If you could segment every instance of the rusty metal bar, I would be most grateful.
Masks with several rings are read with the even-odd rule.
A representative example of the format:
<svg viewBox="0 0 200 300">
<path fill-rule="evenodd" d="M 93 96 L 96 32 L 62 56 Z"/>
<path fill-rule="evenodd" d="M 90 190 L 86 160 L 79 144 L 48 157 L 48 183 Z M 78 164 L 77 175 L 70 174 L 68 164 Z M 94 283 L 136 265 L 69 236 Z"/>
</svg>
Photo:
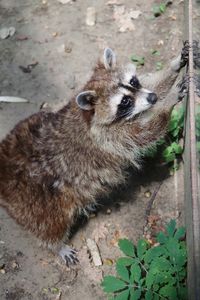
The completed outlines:
<svg viewBox="0 0 200 300">
<path fill-rule="evenodd" d="M 195 105 L 197 102 L 197 97 L 195 90 L 194 75 L 195 75 L 193 63 L 193 18 L 192 20 L 193 12 L 193 4 L 192 0 L 185 0 L 185 36 L 189 41 L 190 46 L 189 57 L 189 66 L 188 70 L 190 79 L 189 84 L 189 92 L 187 106 L 186 126 L 185 153 L 185 213 L 186 219 L 187 239 L 188 261 L 188 300 L 200 300 L 200 219 L 199 188 L 198 184 L 199 168 L 199 163 L 197 155 L 196 146 L 195 111 Z"/>
</svg>

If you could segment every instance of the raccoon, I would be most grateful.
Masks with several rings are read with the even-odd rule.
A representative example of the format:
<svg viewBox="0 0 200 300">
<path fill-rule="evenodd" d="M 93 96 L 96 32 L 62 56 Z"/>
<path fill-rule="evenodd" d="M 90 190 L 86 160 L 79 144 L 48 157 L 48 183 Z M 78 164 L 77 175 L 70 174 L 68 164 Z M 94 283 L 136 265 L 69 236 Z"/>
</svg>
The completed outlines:
<svg viewBox="0 0 200 300">
<path fill-rule="evenodd" d="M 141 164 L 142 153 L 165 134 L 171 110 L 178 100 L 179 89 L 176 84 L 177 77 L 181 68 L 186 64 L 188 51 L 184 49 L 181 55 L 173 61 L 167 69 L 154 74 L 149 74 L 137 77 L 136 68 L 132 63 L 121 67 L 116 61 L 116 54 L 108 47 L 104 52 L 103 62 L 99 61 L 94 69 L 93 74 L 80 93 L 61 109 L 55 112 L 47 110 L 43 110 L 18 123 L 0 144 L 0 203 L 16 221 L 43 241 L 54 251 L 58 252 L 66 263 L 77 263 L 76 251 L 68 246 L 62 244 L 63 234 L 68 234 L 80 211 L 95 203 L 98 196 L 107 193 L 113 188 L 124 181 L 126 168 L 131 165 L 139 168 Z"/>
</svg>

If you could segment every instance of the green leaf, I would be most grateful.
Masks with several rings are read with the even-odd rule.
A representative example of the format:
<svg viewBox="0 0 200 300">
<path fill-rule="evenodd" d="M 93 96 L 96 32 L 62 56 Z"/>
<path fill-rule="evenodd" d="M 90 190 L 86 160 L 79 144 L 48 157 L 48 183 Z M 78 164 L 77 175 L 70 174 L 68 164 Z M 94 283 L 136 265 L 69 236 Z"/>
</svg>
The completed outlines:
<svg viewBox="0 0 200 300">
<path fill-rule="evenodd" d="M 176 129 L 178 125 L 178 120 L 174 118 L 171 118 L 169 122 L 168 129 L 169 133 L 170 132 Z"/>
<path fill-rule="evenodd" d="M 158 257 L 154 260 L 153 260 L 150 266 L 150 269 L 153 274 L 154 274 L 165 271 L 170 271 L 171 269 L 171 265 L 168 259 L 164 257 Z"/>
<path fill-rule="evenodd" d="M 116 270 L 119 276 L 122 279 L 127 282 L 129 282 L 129 273 L 126 267 L 118 263 L 116 265 Z"/>
<path fill-rule="evenodd" d="M 162 62 L 156 62 L 156 69 L 157 71 L 162 70 L 164 66 Z"/>
<path fill-rule="evenodd" d="M 139 283 L 141 278 L 141 269 L 139 265 L 138 264 L 134 264 L 131 266 L 130 273 L 131 271 L 130 281 L 132 284 L 135 280 L 136 283 Z"/>
<path fill-rule="evenodd" d="M 117 262 L 117 263 L 122 265 L 125 266 L 129 266 L 133 264 L 134 262 L 135 264 L 135 259 L 134 259 L 130 257 L 122 257 L 118 259 Z"/>
<path fill-rule="evenodd" d="M 187 288 L 184 286 L 180 286 L 180 288 L 178 290 L 178 299 L 184 300 L 188 299 L 187 296 Z"/>
<path fill-rule="evenodd" d="M 159 56 L 160 55 L 160 51 L 156 50 L 157 49 L 152 49 L 151 52 L 152 55 L 156 55 Z"/>
<path fill-rule="evenodd" d="M 176 256 L 175 257 L 175 263 L 178 269 L 178 270 L 182 269 L 182 267 L 186 264 L 187 260 L 187 254 L 186 249 L 180 249 Z"/>
<path fill-rule="evenodd" d="M 175 153 L 171 153 L 171 154 L 165 157 L 164 158 L 165 162 L 168 163 L 169 163 L 175 160 L 176 156 L 175 157 Z"/>
<path fill-rule="evenodd" d="M 167 271 L 162 271 L 164 272 L 161 272 L 157 274 L 156 273 L 155 279 L 155 283 L 161 285 L 171 283 L 169 284 L 174 285 L 176 281 L 175 277 L 174 276 L 174 275 Z"/>
<path fill-rule="evenodd" d="M 144 255 L 147 250 L 148 246 L 148 242 L 144 239 L 140 239 L 137 244 L 137 254 L 140 259 L 141 260 L 142 260 Z"/>
<path fill-rule="evenodd" d="M 173 142 L 171 145 L 171 146 L 176 154 L 181 154 L 183 151 L 183 147 L 182 149 L 181 145 L 177 144 L 179 143 Z"/>
<path fill-rule="evenodd" d="M 160 289 L 159 294 L 170 299 L 171 300 L 176 300 L 178 299 L 176 291 L 176 288 L 173 286 L 170 285 L 166 285 Z"/>
<path fill-rule="evenodd" d="M 161 15 L 161 13 L 159 5 L 153 5 L 152 11 L 153 11 L 155 17 L 157 17 Z"/>
<path fill-rule="evenodd" d="M 186 273 L 187 275 L 186 270 L 184 267 L 183 269 L 180 269 L 182 270 L 178 272 L 178 275 L 181 282 L 183 279 L 186 279 Z"/>
<path fill-rule="evenodd" d="M 180 131 L 181 131 L 179 127 L 178 127 L 172 131 L 171 130 L 171 134 L 174 139 L 179 137 L 180 133 Z"/>
<path fill-rule="evenodd" d="M 115 292 L 123 289 L 126 288 L 127 284 L 123 281 L 113 276 L 105 276 L 103 280 L 101 285 L 102 285 L 104 291 L 107 292 Z"/>
<path fill-rule="evenodd" d="M 166 236 L 163 232 L 159 232 L 157 235 L 156 239 L 158 243 L 159 242 L 161 244 L 165 244 L 167 241 L 168 240 Z"/>
<path fill-rule="evenodd" d="M 200 152 L 200 142 L 199 140 L 196 144 L 197 148 L 197 151 Z"/>
<path fill-rule="evenodd" d="M 169 220 L 171 221 L 166 225 L 166 230 L 169 236 L 172 237 L 173 237 L 176 229 L 176 221 L 173 219 Z"/>
<path fill-rule="evenodd" d="M 181 227 L 177 229 L 174 236 L 177 240 L 181 239 L 185 237 L 186 231 L 184 227 Z"/>
<path fill-rule="evenodd" d="M 128 300 L 129 299 L 129 295 L 130 291 L 131 290 L 127 289 L 121 292 L 121 293 L 114 297 L 116 298 L 113 299 L 118 300 Z"/>
<path fill-rule="evenodd" d="M 152 286 L 155 280 L 155 276 L 151 269 L 150 270 L 146 276 L 146 281 L 145 282 L 148 289 L 150 289 Z"/>
<path fill-rule="evenodd" d="M 166 11 L 166 4 L 162 3 L 159 5 L 160 12 L 163 13 Z"/>
<path fill-rule="evenodd" d="M 145 300 L 153 300 L 153 292 L 150 290 L 148 290 L 145 295 Z"/>
<path fill-rule="evenodd" d="M 160 138 L 162 139 L 158 140 L 156 144 L 159 146 L 164 144 L 165 143 L 165 139 L 164 138 Z"/>
<path fill-rule="evenodd" d="M 144 260 L 146 264 L 149 264 L 154 258 L 155 260 L 157 256 L 158 257 L 162 255 L 165 255 L 166 251 L 164 247 L 160 246 L 158 246 L 148 249 L 144 257 Z"/>
<path fill-rule="evenodd" d="M 120 249 L 124 254 L 128 256 L 135 257 L 135 255 L 134 246 L 132 242 L 127 239 L 120 239 L 118 243 Z"/>
<path fill-rule="evenodd" d="M 131 58 L 132 61 L 137 63 L 138 67 L 140 65 L 144 65 L 145 61 L 145 58 L 142 56 L 132 55 Z"/>
<path fill-rule="evenodd" d="M 130 300 L 137 300 L 141 299 L 142 288 L 141 290 L 140 288 L 136 290 L 131 289 L 130 292 Z"/>
</svg>

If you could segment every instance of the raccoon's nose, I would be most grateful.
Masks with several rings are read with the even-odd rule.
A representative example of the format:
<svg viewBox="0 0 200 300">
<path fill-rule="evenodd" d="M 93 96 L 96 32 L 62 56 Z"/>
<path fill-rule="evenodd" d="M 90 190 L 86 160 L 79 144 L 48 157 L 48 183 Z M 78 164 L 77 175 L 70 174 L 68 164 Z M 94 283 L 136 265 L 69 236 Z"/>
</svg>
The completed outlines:
<svg viewBox="0 0 200 300">
<path fill-rule="evenodd" d="M 154 93 L 149 93 L 149 95 L 147 97 L 147 101 L 151 104 L 155 104 L 157 102 L 158 98 L 156 94 Z"/>
</svg>

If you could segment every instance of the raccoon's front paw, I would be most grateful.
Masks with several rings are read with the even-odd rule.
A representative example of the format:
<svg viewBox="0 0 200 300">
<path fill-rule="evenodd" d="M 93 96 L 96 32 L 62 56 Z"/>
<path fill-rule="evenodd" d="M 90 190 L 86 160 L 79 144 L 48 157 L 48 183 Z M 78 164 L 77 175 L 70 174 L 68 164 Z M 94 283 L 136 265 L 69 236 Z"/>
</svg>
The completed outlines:
<svg viewBox="0 0 200 300">
<path fill-rule="evenodd" d="M 190 49 L 189 41 L 187 40 L 183 43 L 183 47 L 181 53 L 181 57 L 180 66 L 181 68 L 185 66 L 188 62 L 189 56 L 189 47 Z"/>
<path fill-rule="evenodd" d="M 199 42 L 195 40 L 193 42 L 193 55 L 194 67 L 196 68 L 200 68 L 200 51 Z"/>
<path fill-rule="evenodd" d="M 178 93 L 178 98 L 180 102 L 188 93 L 189 89 L 189 84 L 190 78 L 188 74 L 185 74 L 182 79 L 178 84 L 177 86 L 179 90 Z"/>
<path fill-rule="evenodd" d="M 79 263 L 79 261 L 77 257 L 77 250 L 73 249 L 67 245 L 66 245 L 64 246 L 63 246 L 59 252 L 60 257 L 62 258 L 67 266 L 73 265 Z"/>
</svg>

